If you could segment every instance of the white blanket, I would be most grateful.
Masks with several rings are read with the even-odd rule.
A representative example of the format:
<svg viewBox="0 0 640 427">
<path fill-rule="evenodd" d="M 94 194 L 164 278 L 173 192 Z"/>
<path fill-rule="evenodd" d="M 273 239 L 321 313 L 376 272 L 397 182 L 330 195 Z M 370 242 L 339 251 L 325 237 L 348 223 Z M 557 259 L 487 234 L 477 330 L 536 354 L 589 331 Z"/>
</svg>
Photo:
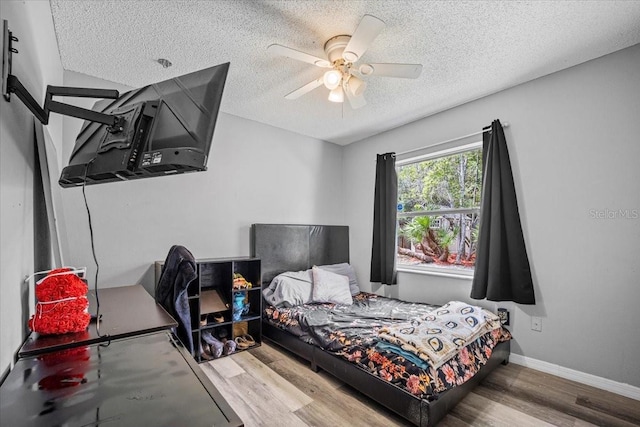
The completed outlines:
<svg viewBox="0 0 640 427">
<path fill-rule="evenodd" d="M 472 342 L 482 335 L 501 326 L 498 316 L 482 308 L 457 301 L 452 301 L 431 312 L 423 318 L 382 328 L 379 332 L 379 338 L 386 341 L 399 346 L 404 350 L 412 352 L 436 369 L 453 357 L 459 350 Z"/>
</svg>

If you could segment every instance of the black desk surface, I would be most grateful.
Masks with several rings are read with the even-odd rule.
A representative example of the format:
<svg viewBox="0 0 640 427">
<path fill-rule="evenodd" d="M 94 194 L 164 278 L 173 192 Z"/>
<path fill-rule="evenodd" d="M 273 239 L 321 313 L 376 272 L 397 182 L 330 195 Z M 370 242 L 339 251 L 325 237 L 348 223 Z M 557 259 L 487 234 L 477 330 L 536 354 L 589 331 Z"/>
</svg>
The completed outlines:
<svg viewBox="0 0 640 427">
<path fill-rule="evenodd" d="M 19 360 L 0 388 L 0 425 L 5 426 L 136 426 L 225 426 L 232 427 L 243 426 L 241 421 L 186 351 L 176 343 L 168 332 L 158 332 L 99 344 L 76 347 Z"/>
<path fill-rule="evenodd" d="M 128 286 L 99 289 L 100 311 L 101 318 L 100 327 L 100 337 L 96 329 L 96 322 L 90 323 L 87 331 L 60 335 L 40 336 L 36 333 L 31 333 L 17 354 L 19 358 L 37 355 L 67 348 L 96 343 L 142 334 L 164 330 L 177 326 L 176 322 L 154 299 L 141 285 Z M 95 294 L 92 289 L 88 295 L 90 313 L 96 315 L 96 301 Z M 110 337 L 105 337 L 106 333 Z"/>
</svg>

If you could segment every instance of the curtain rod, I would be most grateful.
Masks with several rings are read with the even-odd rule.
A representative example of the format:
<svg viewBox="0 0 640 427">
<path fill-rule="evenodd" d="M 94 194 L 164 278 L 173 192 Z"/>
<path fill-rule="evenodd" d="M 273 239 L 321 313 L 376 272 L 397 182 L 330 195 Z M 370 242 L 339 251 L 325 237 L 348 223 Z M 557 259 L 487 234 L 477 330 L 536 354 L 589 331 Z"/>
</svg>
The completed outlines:
<svg viewBox="0 0 640 427">
<path fill-rule="evenodd" d="M 488 130 L 484 130 L 479 131 L 466 135 L 439 142 L 438 143 L 406 151 L 400 153 L 396 153 L 396 156 L 400 156 L 429 148 L 435 147 L 441 145 L 459 140 L 474 136 L 479 135 Z M 509 123 L 506 122 L 501 124 L 503 128 L 509 127 Z"/>
</svg>

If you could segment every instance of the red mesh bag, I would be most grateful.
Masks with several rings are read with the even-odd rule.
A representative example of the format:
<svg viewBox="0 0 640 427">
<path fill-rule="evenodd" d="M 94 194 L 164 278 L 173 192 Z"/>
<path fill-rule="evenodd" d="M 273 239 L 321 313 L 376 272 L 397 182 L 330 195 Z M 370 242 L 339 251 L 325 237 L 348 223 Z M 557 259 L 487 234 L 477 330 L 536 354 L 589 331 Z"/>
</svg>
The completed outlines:
<svg viewBox="0 0 640 427">
<path fill-rule="evenodd" d="M 36 287 L 35 293 L 37 298 L 36 311 L 29 321 L 29 326 L 32 331 L 45 335 L 60 334 L 85 331 L 90 321 L 90 315 L 88 311 L 88 300 L 86 296 L 89 287 L 71 270 L 66 268 L 53 270 Z M 67 272 L 69 274 L 59 274 Z"/>
</svg>

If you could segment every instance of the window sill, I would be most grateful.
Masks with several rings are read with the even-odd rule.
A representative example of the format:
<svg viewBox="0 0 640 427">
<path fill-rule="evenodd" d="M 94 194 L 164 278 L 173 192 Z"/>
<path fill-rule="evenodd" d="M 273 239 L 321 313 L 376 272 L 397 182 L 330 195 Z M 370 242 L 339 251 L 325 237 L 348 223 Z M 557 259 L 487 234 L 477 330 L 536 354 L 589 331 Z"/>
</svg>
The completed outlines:
<svg viewBox="0 0 640 427">
<path fill-rule="evenodd" d="M 458 271 L 448 271 L 440 269 L 414 268 L 407 266 L 401 266 L 396 268 L 398 272 L 415 274 L 436 276 L 443 277 L 459 279 L 468 280 L 472 280 L 474 275 L 473 271 L 468 272 Z"/>
</svg>

